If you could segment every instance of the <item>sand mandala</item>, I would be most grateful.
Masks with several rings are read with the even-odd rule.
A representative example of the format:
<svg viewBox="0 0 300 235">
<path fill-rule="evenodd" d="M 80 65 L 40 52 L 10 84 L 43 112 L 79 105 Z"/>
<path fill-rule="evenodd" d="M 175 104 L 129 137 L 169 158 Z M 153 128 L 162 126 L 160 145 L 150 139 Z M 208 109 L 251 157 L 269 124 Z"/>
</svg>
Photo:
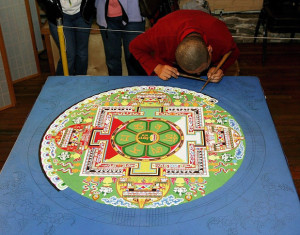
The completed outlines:
<svg viewBox="0 0 300 235">
<path fill-rule="evenodd" d="M 69 108 L 53 121 L 44 135 L 40 146 L 40 158 L 43 169 L 49 180 L 59 191 L 69 188 L 81 195 L 98 203 L 127 208 L 142 208 L 146 209 L 175 206 L 195 200 L 199 200 L 203 197 L 221 187 L 236 173 L 243 161 L 246 146 L 243 131 L 233 116 L 217 104 L 217 100 L 206 95 L 185 89 L 161 86 L 138 86 L 113 90 L 95 95 L 84 100 Z"/>
</svg>

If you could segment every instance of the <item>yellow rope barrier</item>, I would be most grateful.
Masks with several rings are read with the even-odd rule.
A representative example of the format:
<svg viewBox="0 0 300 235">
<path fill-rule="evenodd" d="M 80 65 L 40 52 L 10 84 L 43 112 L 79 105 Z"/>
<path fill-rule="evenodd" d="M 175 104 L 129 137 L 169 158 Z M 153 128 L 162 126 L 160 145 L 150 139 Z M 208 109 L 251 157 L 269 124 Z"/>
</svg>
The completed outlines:
<svg viewBox="0 0 300 235">
<path fill-rule="evenodd" d="M 57 21 L 57 29 L 59 40 L 60 45 L 60 49 L 62 64 L 63 68 L 64 76 L 69 76 L 68 64 L 67 59 L 65 43 L 64 33 L 63 30 L 62 20 L 60 17 Z"/>
</svg>

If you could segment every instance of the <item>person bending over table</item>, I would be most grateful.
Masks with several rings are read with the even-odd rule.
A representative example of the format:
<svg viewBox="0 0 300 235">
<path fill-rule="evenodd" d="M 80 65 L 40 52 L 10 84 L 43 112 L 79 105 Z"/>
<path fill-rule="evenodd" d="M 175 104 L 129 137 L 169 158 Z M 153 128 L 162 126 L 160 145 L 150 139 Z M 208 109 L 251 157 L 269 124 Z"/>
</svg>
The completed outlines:
<svg viewBox="0 0 300 235">
<path fill-rule="evenodd" d="M 136 37 L 130 44 L 130 51 L 142 66 L 148 75 L 156 75 L 163 80 L 167 80 L 173 77 L 178 78 L 180 69 L 187 73 L 200 75 L 203 71 L 207 71 L 207 75 L 212 82 L 218 82 L 222 79 L 227 68 L 233 64 L 237 59 L 240 52 L 229 31 L 225 23 L 210 15 L 199 10 L 179 10 L 169 14 L 162 18 L 151 28 L 144 33 Z M 230 55 L 223 65 L 216 71 L 216 67 L 223 57 L 228 51 L 232 51 Z"/>
</svg>

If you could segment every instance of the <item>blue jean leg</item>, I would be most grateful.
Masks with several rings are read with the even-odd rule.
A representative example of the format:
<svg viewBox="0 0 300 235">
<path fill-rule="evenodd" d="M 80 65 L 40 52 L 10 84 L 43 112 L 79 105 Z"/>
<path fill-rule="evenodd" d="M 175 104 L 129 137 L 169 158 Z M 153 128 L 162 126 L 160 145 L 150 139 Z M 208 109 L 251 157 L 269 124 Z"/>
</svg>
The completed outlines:
<svg viewBox="0 0 300 235">
<path fill-rule="evenodd" d="M 49 26 L 50 32 L 56 44 L 59 49 L 60 52 L 60 47 L 58 35 L 57 28 L 58 27 L 49 21 Z M 62 63 L 61 58 L 60 58 L 57 65 L 56 71 L 56 75 L 63 75 Z"/>
<path fill-rule="evenodd" d="M 85 75 L 87 74 L 88 64 L 88 48 L 89 42 L 90 30 L 92 23 L 93 22 L 87 23 L 86 23 L 82 17 L 78 17 L 75 22 L 77 26 L 83 29 L 76 29 L 75 32 L 75 40 L 76 38 L 75 44 L 76 48 L 75 61 L 75 75 Z"/>
<path fill-rule="evenodd" d="M 101 34 L 105 51 L 106 63 L 108 70 L 109 75 L 112 76 L 121 76 L 122 74 L 122 67 L 121 58 L 122 54 L 121 47 L 122 43 L 121 38 L 121 32 L 111 31 L 109 30 L 119 30 L 123 28 L 122 23 L 119 18 L 121 17 L 115 17 L 113 18 L 109 18 L 109 20 L 107 20 L 107 24 L 108 30 L 104 30 L 106 29 L 104 27 L 100 27 L 101 29 Z"/>
<path fill-rule="evenodd" d="M 64 30 L 65 41 L 66 45 L 66 50 L 68 63 L 69 75 L 86 75 L 87 71 L 88 61 L 88 43 L 90 31 L 91 23 L 86 23 L 79 13 L 73 15 L 68 15 L 64 14 L 63 21 L 63 26 L 68 26 Z M 59 40 L 56 26 L 49 21 L 49 26 L 51 34 L 59 48 Z M 63 75 L 62 61 L 60 59 L 57 64 L 56 75 Z M 77 27 L 84 28 L 86 29 L 81 29 L 67 28 L 69 27 Z"/>
<path fill-rule="evenodd" d="M 141 74 L 143 70 L 138 61 L 137 62 L 131 53 L 130 53 L 129 49 L 129 45 L 132 40 L 140 34 L 145 31 L 145 23 L 144 21 L 142 22 L 130 22 L 124 27 L 125 32 L 122 33 L 123 44 L 125 57 L 126 64 L 128 72 L 128 75 L 133 75 L 131 76 L 137 75 L 141 75 Z"/>
</svg>

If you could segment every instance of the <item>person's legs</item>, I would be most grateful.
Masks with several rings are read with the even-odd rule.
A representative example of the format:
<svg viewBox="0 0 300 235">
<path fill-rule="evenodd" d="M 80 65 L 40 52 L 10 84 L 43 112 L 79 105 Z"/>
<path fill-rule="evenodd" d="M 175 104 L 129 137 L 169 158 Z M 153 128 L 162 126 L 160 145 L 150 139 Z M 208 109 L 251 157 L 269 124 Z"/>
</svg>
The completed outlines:
<svg viewBox="0 0 300 235">
<path fill-rule="evenodd" d="M 129 22 L 124 28 L 125 31 L 122 34 L 124 51 L 126 64 L 128 72 L 128 75 L 144 75 L 146 74 L 139 63 L 133 56 L 129 51 L 129 45 L 132 40 L 140 34 L 145 31 L 145 23 L 144 21 L 142 22 Z"/>
<path fill-rule="evenodd" d="M 104 27 L 100 27 L 101 31 L 101 34 L 104 46 L 106 59 L 106 64 L 108 68 L 108 72 L 110 76 L 121 76 L 122 74 L 122 67 L 121 58 L 122 54 L 121 47 L 121 32 L 111 31 L 109 30 L 118 30 L 122 29 L 122 18 L 120 17 L 114 17 L 112 18 L 108 18 L 107 23 L 108 30 L 103 30 L 105 29 Z"/>
<path fill-rule="evenodd" d="M 87 24 L 79 12 L 73 22 L 74 27 L 78 27 L 81 29 L 76 29 L 75 34 L 76 35 L 75 40 L 76 45 L 75 54 L 75 70 L 74 74 L 77 75 L 85 75 L 87 74 L 88 62 L 88 46 L 90 33 L 90 29 L 92 22 L 88 23 Z"/>
<path fill-rule="evenodd" d="M 75 62 L 76 50 L 76 46 L 75 29 L 68 27 L 76 27 L 74 23 L 76 18 L 76 16 L 74 15 L 69 15 L 63 14 L 63 19 L 64 33 L 66 46 L 66 50 L 68 65 L 69 73 L 70 75 L 74 75 L 75 69 Z"/>
</svg>

